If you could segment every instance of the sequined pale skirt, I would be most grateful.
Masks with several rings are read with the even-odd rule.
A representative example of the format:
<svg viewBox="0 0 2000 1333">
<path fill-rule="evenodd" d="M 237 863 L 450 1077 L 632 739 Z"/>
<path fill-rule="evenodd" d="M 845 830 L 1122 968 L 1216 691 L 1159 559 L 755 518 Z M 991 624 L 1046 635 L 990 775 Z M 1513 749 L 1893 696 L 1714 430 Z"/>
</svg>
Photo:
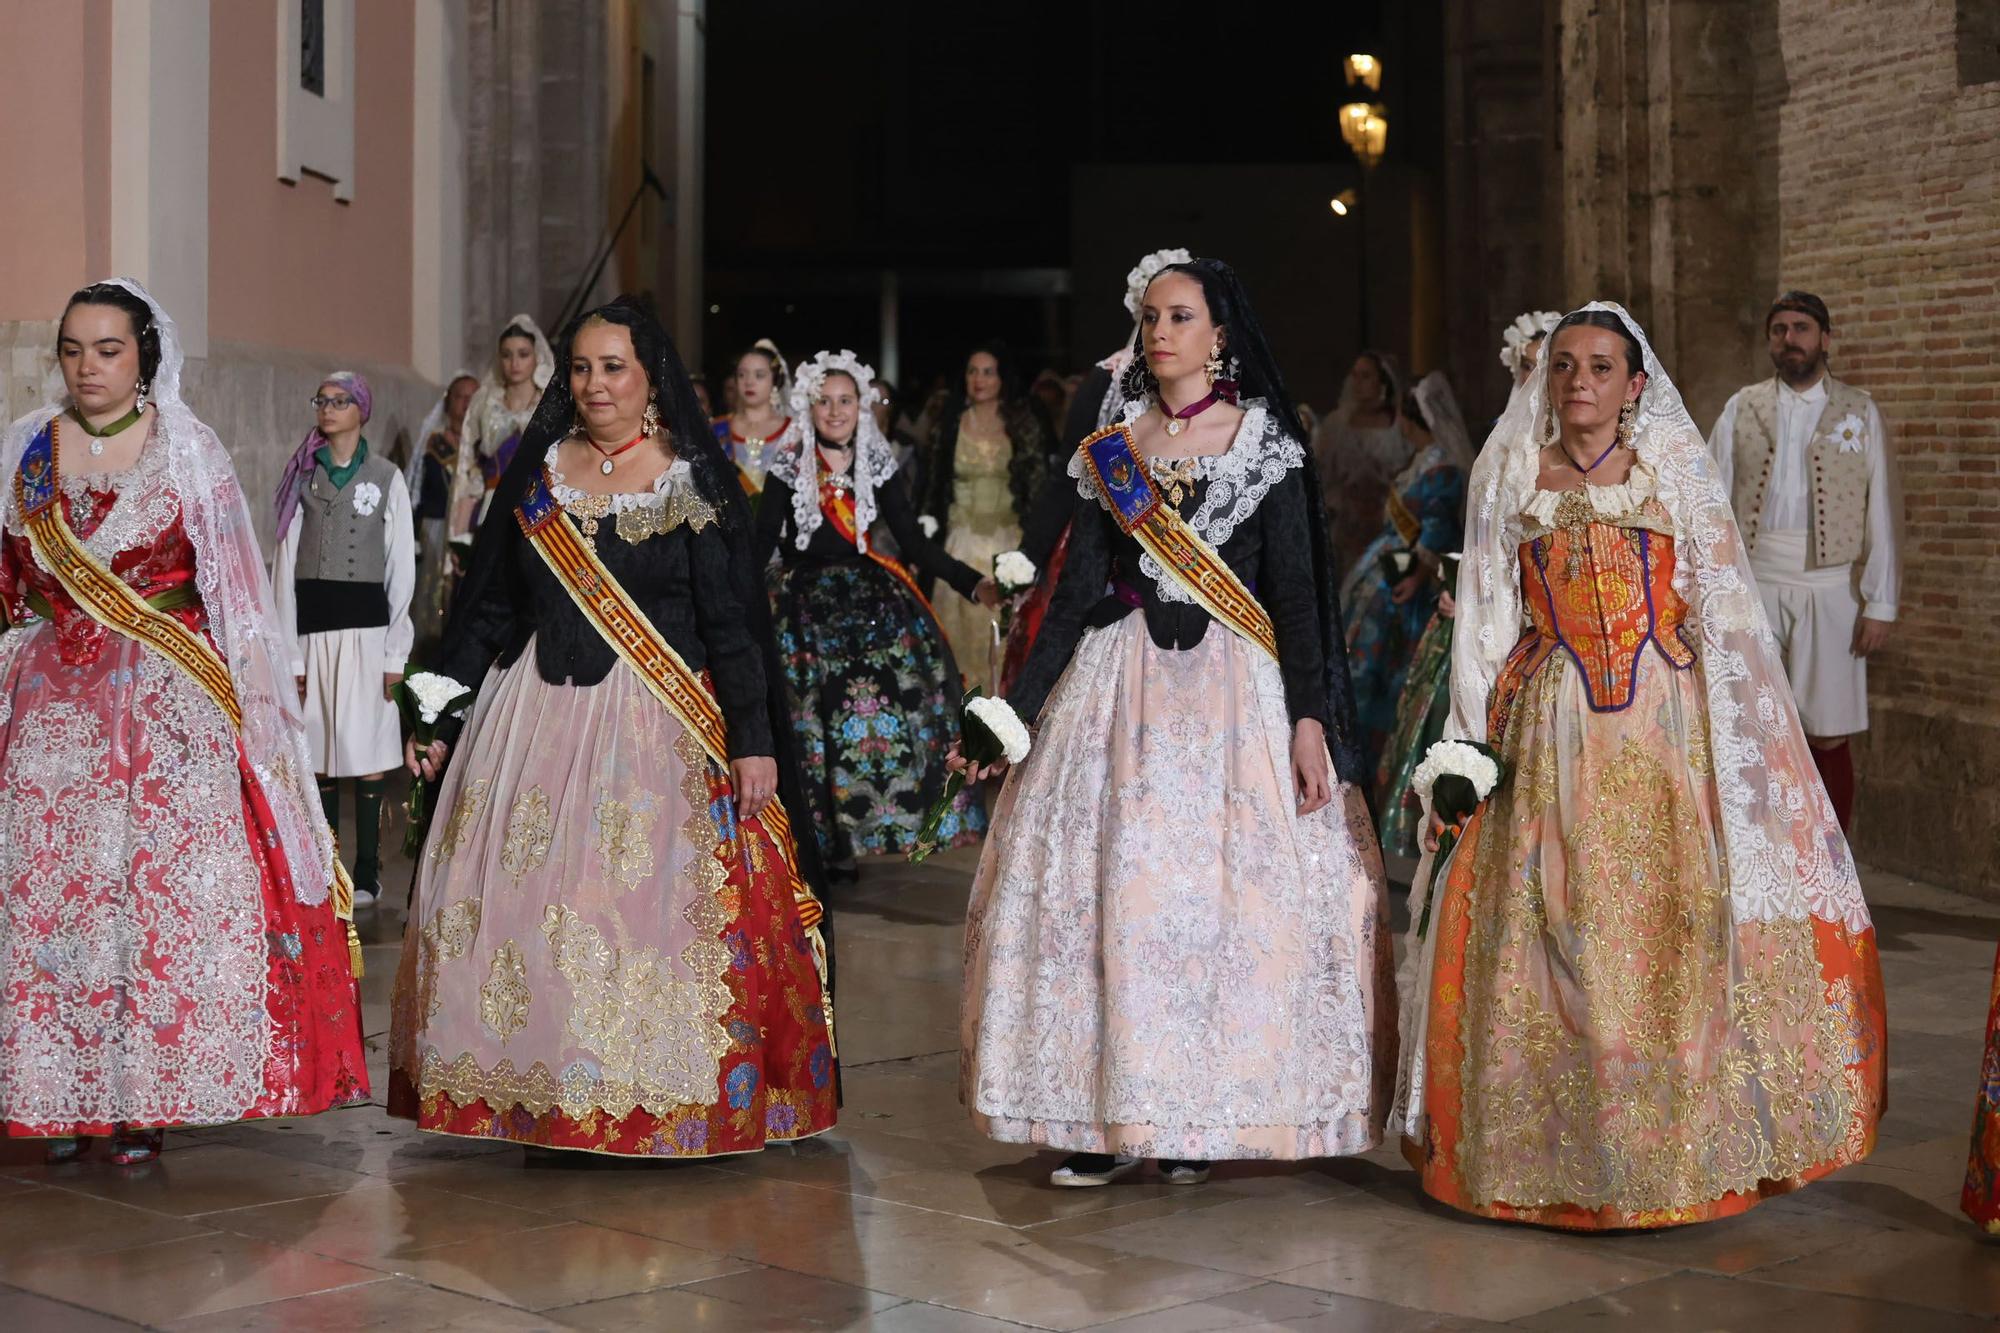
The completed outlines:
<svg viewBox="0 0 2000 1333">
<path fill-rule="evenodd" d="M 1421 1143 L 1407 1143 L 1429 1193 L 1468 1212 L 1579 1229 L 1665 1226 L 1728 1215 L 1866 1155 L 1882 1105 L 1884 1025 L 1875 937 L 1820 920 L 1734 921 L 1724 877 L 1704 691 L 1698 668 L 1676 670 L 1651 648 L 1641 650 L 1631 706 L 1617 712 L 1592 712 L 1579 674 L 1560 650 L 1518 689 L 1499 747 L 1511 774 L 1467 829 L 1434 906 L 1422 1073 L 1426 1122 Z"/>
<path fill-rule="evenodd" d="M 393 1111 L 417 1118 L 420 1128 L 616 1154 L 691 1156 L 743 1151 L 824 1131 L 835 1119 L 832 1061 L 819 981 L 772 843 L 758 821 L 736 826 L 727 778 L 622 661 L 598 686 L 551 685 L 540 678 L 532 642 L 514 665 L 489 673 L 437 795 L 436 816 L 420 869 L 395 998 L 392 1039 Z"/>
<path fill-rule="evenodd" d="M 968 687 L 978 686 L 984 693 L 993 693 L 998 660 L 1001 654 L 995 613 L 974 601 L 970 601 L 940 584 L 933 602 L 937 618 Z M 1020 547 L 1022 531 L 1010 522 L 991 526 L 953 526 L 946 535 L 945 552 L 984 575 L 993 573 L 995 556 Z"/>
<path fill-rule="evenodd" d="M 1296 815 L 1287 710 L 1276 664 L 1218 624 L 1190 651 L 1157 648 L 1137 614 L 1087 634 L 1046 705 L 1034 753 L 1006 780 L 974 884 L 967 925 L 961 1093 L 979 1129 L 997 1139 L 1074 1150 L 1199 1159 L 1303 1158 L 1363 1151 L 1379 1142 L 1394 1058 L 1395 1015 L 1381 858 L 1358 790 L 1306 818 Z"/>
</svg>

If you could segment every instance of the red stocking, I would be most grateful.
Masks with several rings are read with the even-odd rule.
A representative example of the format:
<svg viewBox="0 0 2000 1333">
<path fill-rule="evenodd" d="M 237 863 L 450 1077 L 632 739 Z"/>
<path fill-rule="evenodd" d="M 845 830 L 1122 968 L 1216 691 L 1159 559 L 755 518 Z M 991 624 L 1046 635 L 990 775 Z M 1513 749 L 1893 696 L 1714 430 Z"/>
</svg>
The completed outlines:
<svg viewBox="0 0 2000 1333">
<path fill-rule="evenodd" d="M 1855 783 L 1851 743 L 1844 741 L 1831 747 L 1809 746 L 1843 833 L 1849 831 L 1854 801 Z"/>
</svg>

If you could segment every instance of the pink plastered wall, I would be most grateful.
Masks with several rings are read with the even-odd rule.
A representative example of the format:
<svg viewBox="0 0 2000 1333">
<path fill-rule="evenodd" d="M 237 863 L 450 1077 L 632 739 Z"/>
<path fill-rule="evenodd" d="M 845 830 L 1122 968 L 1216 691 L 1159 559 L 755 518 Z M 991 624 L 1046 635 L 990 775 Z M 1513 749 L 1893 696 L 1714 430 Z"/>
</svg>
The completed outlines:
<svg viewBox="0 0 2000 1333">
<path fill-rule="evenodd" d="M 108 53 L 110 40 L 110 0 L 55 4 L 7 0 L 0 4 L 0 86 L 8 89 L 8 105 L 32 109 L 34 119 L 9 125 L 0 134 L 0 184 L 9 200 L 4 242 L 0 242 L 0 321 L 54 319 L 71 291 L 105 274 L 109 245 L 107 196 L 109 141 Z"/>
<path fill-rule="evenodd" d="M 276 177 L 276 11 L 270 0 L 212 0 L 210 112 L 210 338 L 320 355 L 332 363 L 406 364 L 411 360 L 413 63 L 414 17 L 406 0 L 356 0 L 355 173 L 352 202 L 337 202 L 329 182 L 309 176 L 289 184 Z"/>
</svg>

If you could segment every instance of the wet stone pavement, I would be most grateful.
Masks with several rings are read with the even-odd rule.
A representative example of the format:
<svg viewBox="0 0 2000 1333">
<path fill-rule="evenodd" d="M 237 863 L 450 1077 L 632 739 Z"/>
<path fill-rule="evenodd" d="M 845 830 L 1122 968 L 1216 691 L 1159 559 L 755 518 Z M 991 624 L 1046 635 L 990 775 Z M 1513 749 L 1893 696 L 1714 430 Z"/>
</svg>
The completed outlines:
<svg viewBox="0 0 2000 1333">
<path fill-rule="evenodd" d="M 1890 999 L 1892 1102 L 1876 1154 L 1865 1164 L 1729 1221 L 1659 1234 L 1576 1237 L 1461 1218 L 1423 1199 L 1396 1151 L 1304 1165 L 1222 1164 L 1205 1186 L 1174 1188 L 1143 1172 L 1102 1190 L 1053 1190 L 1043 1182 L 1057 1155 L 986 1142 L 972 1131 L 956 1098 L 958 977 L 964 901 L 974 854 L 961 851 L 917 867 L 871 863 L 837 903 L 846 1102 L 839 1129 L 808 1144 L 699 1165 L 525 1166 L 519 1149 L 419 1134 L 372 1105 L 296 1122 L 170 1134 L 159 1162 L 126 1170 L 98 1161 L 46 1168 L 36 1145 L 10 1144 L 0 1158 L 0 1330 L 287 1329 L 879 1330 L 886 1333 L 1103 1328 L 1185 1333 L 1265 1328 L 1380 1333 L 1510 1328 L 1555 1333 L 1623 1326 L 1655 1333 L 1974 1329 L 2000 1318 L 2000 1247 L 1981 1240 L 1956 1210 L 2000 907 L 1888 875 L 1869 876 Z M 377 1090 L 402 920 L 400 886 L 364 917 L 366 1018 Z"/>
</svg>

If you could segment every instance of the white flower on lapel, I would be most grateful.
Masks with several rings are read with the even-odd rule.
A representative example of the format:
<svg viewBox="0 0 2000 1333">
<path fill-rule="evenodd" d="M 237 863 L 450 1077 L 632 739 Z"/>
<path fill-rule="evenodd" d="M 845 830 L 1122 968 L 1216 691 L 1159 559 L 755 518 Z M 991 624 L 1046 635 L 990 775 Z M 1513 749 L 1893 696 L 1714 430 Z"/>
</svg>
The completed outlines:
<svg viewBox="0 0 2000 1333">
<path fill-rule="evenodd" d="M 1839 450 L 1844 453 L 1860 453 L 1863 448 L 1865 424 L 1860 414 L 1850 413 L 1835 425 L 1830 432 L 1830 438 L 1837 443 Z"/>
<path fill-rule="evenodd" d="M 371 515 L 379 505 L 383 494 L 380 486 L 371 482 L 361 482 L 356 486 L 352 501 L 355 511 L 363 517 Z"/>
</svg>

